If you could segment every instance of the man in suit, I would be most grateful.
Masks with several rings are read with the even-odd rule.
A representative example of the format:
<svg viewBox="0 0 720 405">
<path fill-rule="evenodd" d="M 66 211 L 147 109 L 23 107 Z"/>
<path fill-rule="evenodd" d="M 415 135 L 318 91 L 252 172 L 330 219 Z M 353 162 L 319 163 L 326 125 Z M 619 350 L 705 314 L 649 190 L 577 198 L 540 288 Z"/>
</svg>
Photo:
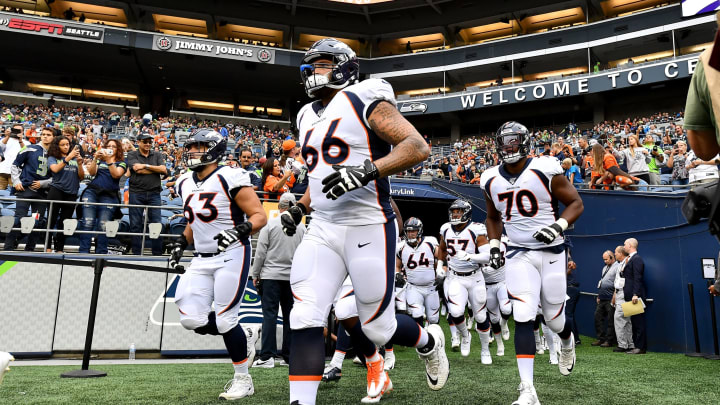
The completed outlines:
<svg viewBox="0 0 720 405">
<path fill-rule="evenodd" d="M 629 238 L 624 243 L 624 248 L 628 253 L 629 257 L 623 270 L 625 281 L 623 291 L 626 301 L 632 301 L 634 305 L 641 298 L 644 302 L 646 298 L 644 283 L 644 262 L 637 252 L 638 242 L 635 238 Z M 627 352 L 629 354 L 645 354 L 647 347 L 646 324 L 645 313 L 631 316 L 634 347 L 636 348 Z"/>
</svg>

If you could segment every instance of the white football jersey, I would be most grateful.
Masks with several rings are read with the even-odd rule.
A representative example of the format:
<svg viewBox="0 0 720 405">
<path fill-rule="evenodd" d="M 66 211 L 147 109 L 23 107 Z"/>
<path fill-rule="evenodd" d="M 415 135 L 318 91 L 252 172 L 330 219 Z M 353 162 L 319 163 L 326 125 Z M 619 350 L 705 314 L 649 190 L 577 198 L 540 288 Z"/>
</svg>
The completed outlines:
<svg viewBox="0 0 720 405">
<path fill-rule="evenodd" d="M 228 166 L 221 166 L 203 180 L 199 180 L 196 173 L 191 171 L 186 173 L 179 178 L 177 190 L 184 203 L 184 214 L 192 230 L 195 250 L 201 253 L 217 253 L 217 241 L 213 239 L 218 233 L 240 224 L 246 220 L 246 215 L 233 200 L 240 187 L 252 187 L 248 172 L 240 168 L 232 168 Z"/>
<path fill-rule="evenodd" d="M 393 89 L 384 79 L 369 79 L 350 86 L 337 93 L 326 107 L 319 100 L 308 104 L 299 111 L 297 118 L 297 126 L 300 132 L 299 141 L 302 148 L 302 156 L 308 168 L 309 185 L 313 217 L 340 225 L 364 225 L 386 223 L 395 217 L 390 202 L 390 184 L 387 177 L 371 182 L 361 189 L 357 189 L 346 193 L 336 200 L 327 199 L 323 191 L 322 179 L 334 172 L 333 165 L 361 166 L 367 158 L 374 162 L 390 153 L 391 145 L 381 139 L 370 129 L 367 118 L 378 101 L 387 101 L 395 105 Z"/>
<path fill-rule="evenodd" d="M 463 250 L 471 254 L 477 253 L 476 241 L 478 236 L 487 236 L 485 225 L 479 223 L 471 222 L 460 231 L 456 231 L 449 222 L 443 225 L 440 230 L 440 234 L 445 242 L 447 251 L 448 265 L 451 270 L 458 272 L 469 272 L 478 269 L 478 264 L 464 260 L 459 260 L 454 257 L 458 250 Z"/>
<path fill-rule="evenodd" d="M 410 246 L 406 241 L 400 245 L 397 255 L 401 262 L 406 274 L 408 282 L 414 285 L 426 286 L 432 284 L 435 280 L 435 250 L 438 245 L 437 238 L 430 236 L 424 236 L 415 247 Z"/>
<path fill-rule="evenodd" d="M 563 244 L 565 239 L 561 236 L 548 245 L 533 238 L 533 234 L 541 228 L 553 224 L 559 217 L 558 200 L 552 196 L 551 183 L 553 177 L 564 173 L 560 163 L 556 158 L 548 156 L 529 158 L 522 172 L 516 176 L 511 175 L 505 170 L 504 165 L 496 166 L 485 171 L 481 176 L 480 184 L 491 198 L 496 208 L 501 214 L 506 232 L 511 242 L 508 246 L 518 246 L 528 248 L 541 248 Z"/>
</svg>

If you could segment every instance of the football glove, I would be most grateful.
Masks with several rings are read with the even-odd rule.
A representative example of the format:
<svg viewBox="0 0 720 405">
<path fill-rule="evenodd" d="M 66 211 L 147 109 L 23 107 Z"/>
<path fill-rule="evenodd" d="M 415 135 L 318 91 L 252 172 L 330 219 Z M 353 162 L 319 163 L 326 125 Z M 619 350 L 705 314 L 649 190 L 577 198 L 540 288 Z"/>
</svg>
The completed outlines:
<svg viewBox="0 0 720 405">
<path fill-rule="evenodd" d="M 245 222 L 233 228 L 227 229 L 223 231 L 216 235 L 213 239 L 217 241 L 218 246 L 217 253 L 220 253 L 226 250 L 229 246 L 238 241 L 249 236 L 252 231 L 252 223 L 248 222 Z"/>
<path fill-rule="evenodd" d="M 291 207 L 280 215 L 280 219 L 282 227 L 283 232 L 288 236 L 293 236 L 296 232 L 298 223 L 299 225 L 302 220 L 302 217 L 307 214 L 307 208 L 303 204 L 299 203 L 296 205 Z"/>
<path fill-rule="evenodd" d="M 326 177 L 322 181 L 323 187 L 322 192 L 326 194 L 327 199 L 335 200 L 347 192 L 359 188 L 363 187 L 371 181 L 379 178 L 379 171 L 373 162 L 367 158 L 362 166 L 347 166 L 333 165 L 334 172 Z"/>
<path fill-rule="evenodd" d="M 437 262 L 436 269 L 436 274 L 437 278 L 441 279 L 445 278 L 446 274 L 446 273 L 443 267 L 444 267 L 444 263 L 442 260 L 438 260 Z"/>
<path fill-rule="evenodd" d="M 397 288 L 401 288 L 406 285 L 406 280 L 404 275 L 401 271 L 400 273 L 395 273 L 395 285 Z"/>
<path fill-rule="evenodd" d="M 171 243 L 169 247 L 170 251 L 170 255 L 169 266 L 173 269 L 182 270 L 184 266 L 178 265 L 181 259 L 185 250 L 189 244 L 185 236 L 186 235 L 181 235 L 177 240 Z"/>
<path fill-rule="evenodd" d="M 537 241 L 542 242 L 546 244 L 551 244 L 568 226 L 567 220 L 560 218 L 554 223 L 548 226 L 542 228 L 535 232 L 533 236 Z"/>
<path fill-rule="evenodd" d="M 490 256 L 489 264 L 493 269 L 498 269 L 504 266 L 505 262 L 504 254 L 500 249 L 500 244 L 501 244 L 500 240 L 493 239 L 489 242 L 491 247 L 489 252 Z"/>
<path fill-rule="evenodd" d="M 466 251 L 462 250 L 458 250 L 455 255 L 454 258 L 458 260 L 465 261 L 470 261 L 470 256 Z"/>
</svg>

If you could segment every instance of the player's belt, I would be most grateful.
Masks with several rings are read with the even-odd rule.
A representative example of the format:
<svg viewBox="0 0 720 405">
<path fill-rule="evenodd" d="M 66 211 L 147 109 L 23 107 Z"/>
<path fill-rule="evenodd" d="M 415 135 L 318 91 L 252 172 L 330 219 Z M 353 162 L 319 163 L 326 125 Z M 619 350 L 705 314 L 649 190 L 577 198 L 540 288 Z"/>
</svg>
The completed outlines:
<svg viewBox="0 0 720 405">
<path fill-rule="evenodd" d="M 209 253 L 199 252 L 195 252 L 194 255 L 196 257 L 204 257 L 202 258 L 214 257 L 218 255 L 220 253 Z"/>
<path fill-rule="evenodd" d="M 481 270 L 479 269 L 474 270 L 469 272 L 458 272 L 454 270 L 451 270 L 455 275 L 463 277 L 469 276 L 474 274 Z"/>
<path fill-rule="evenodd" d="M 488 286 L 497 284 L 500 282 L 485 282 L 485 285 Z"/>
</svg>

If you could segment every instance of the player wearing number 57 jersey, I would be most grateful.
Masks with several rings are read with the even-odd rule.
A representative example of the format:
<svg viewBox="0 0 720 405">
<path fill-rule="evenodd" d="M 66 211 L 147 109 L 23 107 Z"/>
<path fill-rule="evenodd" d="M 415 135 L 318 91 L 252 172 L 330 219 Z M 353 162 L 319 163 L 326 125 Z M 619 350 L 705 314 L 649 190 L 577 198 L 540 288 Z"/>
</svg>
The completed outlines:
<svg viewBox="0 0 720 405">
<path fill-rule="evenodd" d="M 507 122 L 496 133 L 497 150 L 503 161 L 501 165 L 487 170 L 482 174 L 480 183 L 486 194 L 488 236 L 490 240 L 490 265 L 496 269 L 505 265 L 505 276 L 508 295 L 512 303 L 515 322 L 515 343 L 518 367 L 521 381 L 519 399 L 513 404 L 528 405 L 540 404 L 533 385 L 533 366 L 535 350 L 533 330 L 533 324 L 539 304 L 549 328 L 560 336 L 562 347 L 558 366 L 562 375 L 569 375 L 575 364 L 574 339 L 571 332 L 571 328 L 564 315 L 564 307 L 566 292 L 566 256 L 563 231 L 583 213 L 583 204 L 577 192 L 564 175 L 559 161 L 553 157 L 527 158 L 530 136 L 526 127 L 516 122 Z M 510 239 L 505 256 L 500 249 L 503 225 Z M 560 216 L 558 201 L 563 203 L 566 207 Z"/>
<path fill-rule="evenodd" d="M 408 280 L 405 294 L 407 305 L 407 310 L 411 317 L 420 325 L 424 325 L 423 316 L 425 316 L 430 324 L 437 324 L 439 319 L 439 310 L 440 304 L 436 284 L 435 255 L 438 244 L 436 237 L 423 235 L 423 223 L 417 218 L 411 217 L 404 224 L 405 239 L 399 244 L 397 258 L 397 272 L 404 271 Z"/>
<path fill-rule="evenodd" d="M 220 394 L 221 399 L 233 400 L 252 395 L 254 391 L 252 379 L 248 373 L 247 344 L 245 333 L 238 322 L 239 309 L 249 274 L 251 251 L 249 236 L 264 226 L 267 221 L 266 214 L 252 186 L 249 175 L 244 169 L 218 166 L 218 160 L 225 154 L 226 142 L 220 134 L 210 129 L 200 129 L 193 133 L 185 143 L 183 159 L 190 171 L 179 178 L 177 190 L 184 203 L 184 213 L 187 224 L 182 236 L 171 248 L 170 266 L 176 267 L 188 243 L 193 243 L 196 253 L 187 270 L 179 279 L 174 299 L 179 308 L 181 325 L 200 334 L 221 335 L 232 360 L 235 371 L 234 378 L 228 383 L 226 391 Z"/>
<path fill-rule="evenodd" d="M 492 360 L 489 349 L 490 331 L 490 325 L 487 318 L 486 301 L 486 288 L 483 274 L 478 264 L 464 259 L 466 255 L 477 253 L 477 249 L 487 243 L 485 226 L 471 221 L 472 206 L 466 201 L 457 199 L 448 209 L 449 221 L 441 226 L 439 250 L 438 257 L 440 261 L 447 261 L 449 269 L 443 286 L 448 304 L 449 320 L 455 324 L 460 335 L 460 348 L 462 357 L 470 356 L 471 334 L 465 321 L 465 311 L 469 301 L 473 317 L 477 324 L 477 328 L 481 342 L 481 363 L 486 364 L 491 364 Z M 438 270 L 442 263 L 438 262 Z"/>
<path fill-rule="evenodd" d="M 283 226 L 290 233 L 306 212 L 313 211 L 313 223 L 295 253 L 291 271 L 291 287 L 296 300 L 291 313 L 290 402 L 305 405 L 314 404 L 324 365 L 323 331 L 333 299 L 348 274 L 352 282 L 362 332 L 378 347 L 388 342 L 417 348 L 420 357 L 425 360 L 428 383 L 432 389 L 442 389 L 449 374 L 442 333 L 438 325 L 431 325 L 426 332 L 407 315 L 395 315 L 393 301 L 397 228 L 391 206 L 388 176 L 409 168 L 426 159 L 430 149 L 417 131 L 396 109 L 393 89 L 385 80 L 371 79 L 359 83 L 359 64 L 355 54 L 346 44 L 328 37 L 313 44 L 304 56 L 300 70 L 306 93 L 318 99 L 300 109 L 297 118 L 302 155 L 308 167 L 309 188 L 296 206 L 283 213 Z M 382 359 L 377 353 L 366 354 L 368 370 L 367 402 L 377 402 L 390 384 Z"/>
</svg>

